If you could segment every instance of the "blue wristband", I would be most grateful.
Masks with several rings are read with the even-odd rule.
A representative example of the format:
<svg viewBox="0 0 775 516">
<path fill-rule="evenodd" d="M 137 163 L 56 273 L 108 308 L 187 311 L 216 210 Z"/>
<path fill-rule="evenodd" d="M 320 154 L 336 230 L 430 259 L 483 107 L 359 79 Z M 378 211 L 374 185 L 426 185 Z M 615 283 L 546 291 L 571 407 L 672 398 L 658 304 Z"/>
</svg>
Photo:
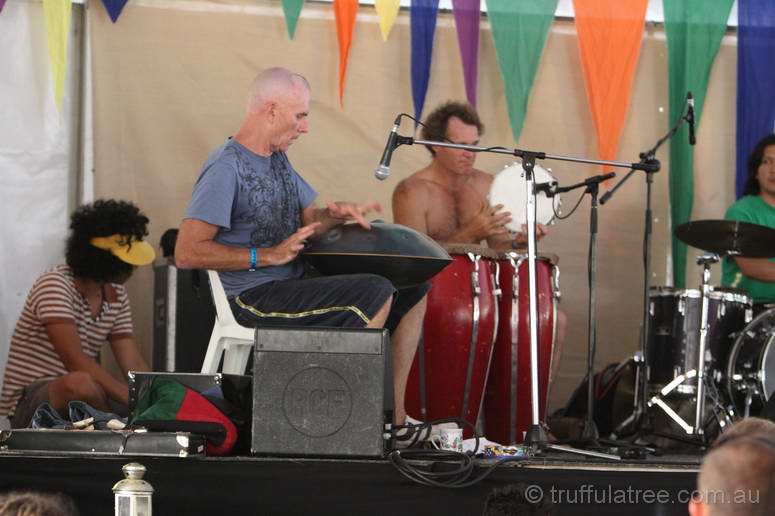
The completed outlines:
<svg viewBox="0 0 775 516">
<path fill-rule="evenodd" d="M 250 250 L 250 265 L 249 270 L 251 271 L 255 271 L 257 266 L 257 250 L 255 247 L 251 247 Z"/>
</svg>

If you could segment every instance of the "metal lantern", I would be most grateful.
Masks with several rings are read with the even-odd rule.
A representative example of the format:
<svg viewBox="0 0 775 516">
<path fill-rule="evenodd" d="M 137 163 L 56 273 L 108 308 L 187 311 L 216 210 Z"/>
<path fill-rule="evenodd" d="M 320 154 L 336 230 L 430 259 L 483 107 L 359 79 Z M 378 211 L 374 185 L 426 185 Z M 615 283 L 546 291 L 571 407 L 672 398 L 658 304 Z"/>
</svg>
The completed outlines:
<svg viewBox="0 0 775 516">
<path fill-rule="evenodd" d="M 148 482 L 142 479 L 147 469 L 142 464 L 136 463 L 129 463 L 122 467 L 125 478 L 119 481 L 113 486 L 113 490 L 115 498 L 115 516 L 152 516 L 152 500 L 153 488 Z"/>
</svg>

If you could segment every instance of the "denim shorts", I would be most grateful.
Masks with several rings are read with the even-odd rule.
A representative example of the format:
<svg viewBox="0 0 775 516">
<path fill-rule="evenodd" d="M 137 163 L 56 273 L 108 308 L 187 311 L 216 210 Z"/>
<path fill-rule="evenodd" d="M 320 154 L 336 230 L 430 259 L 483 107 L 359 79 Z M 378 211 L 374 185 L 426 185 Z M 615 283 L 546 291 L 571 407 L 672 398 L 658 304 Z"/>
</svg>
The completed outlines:
<svg viewBox="0 0 775 516">
<path fill-rule="evenodd" d="M 392 333 L 406 313 L 423 298 L 429 289 L 428 283 L 397 291 L 386 278 L 372 274 L 354 274 L 306 278 L 269 282 L 247 290 L 229 300 L 236 321 L 245 326 L 322 326 L 359 328 L 367 325 L 392 294 L 394 300 L 385 327 Z"/>
</svg>

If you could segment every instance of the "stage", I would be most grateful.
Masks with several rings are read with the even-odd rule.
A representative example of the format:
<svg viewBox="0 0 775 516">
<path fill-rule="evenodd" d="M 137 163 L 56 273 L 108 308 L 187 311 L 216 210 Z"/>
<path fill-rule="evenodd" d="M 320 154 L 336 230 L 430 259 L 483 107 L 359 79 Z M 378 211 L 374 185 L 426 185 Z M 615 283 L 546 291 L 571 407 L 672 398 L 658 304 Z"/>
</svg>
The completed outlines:
<svg viewBox="0 0 775 516">
<path fill-rule="evenodd" d="M 113 512 L 112 485 L 122 478 L 121 466 L 134 460 L 142 463 L 148 470 L 146 478 L 154 487 L 153 506 L 154 514 L 258 514 L 481 515 L 487 495 L 495 488 L 522 482 L 533 496 L 550 497 L 558 507 L 557 515 L 583 515 L 594 511 L 596 515 L 686 515 L 688 498 L 694 489 L 700 456 L 674 455 L 614 463 L 551 451 L 540 457 L 501 465 L 486 478 L 472 487 L 452 489 L 426 487 L 408 480 L 387 460 L 368 460 L 260 457 L 200 458 L 177 458 L 49 454 L 41 455 L 4 451 L 0 453 L 0 491 L 23 488 L 64 492 L 75 499 L 83 515 L 105 515 Z M 490 462 L 479 460 L 473 476 L 483 472 Z"/>
</svg>

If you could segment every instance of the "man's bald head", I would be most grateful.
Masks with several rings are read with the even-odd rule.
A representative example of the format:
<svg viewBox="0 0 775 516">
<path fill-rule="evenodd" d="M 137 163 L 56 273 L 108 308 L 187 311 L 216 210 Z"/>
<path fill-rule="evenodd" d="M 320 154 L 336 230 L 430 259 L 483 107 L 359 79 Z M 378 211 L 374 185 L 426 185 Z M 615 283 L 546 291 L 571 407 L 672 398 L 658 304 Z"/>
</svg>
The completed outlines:
<svg viewBox="0 0 775 516">
<path fill-rule="evenodd" d="M 281 67 L 273 67 L 265 70 L 259 73 L 252 82 L 249 93 L 247 111 L 253 113 L 260 111 L 263 106 L 268 102 L 275 102 L 280 101 L 289 95 L 293 95 L 300 87 L 310 92 L 310 85 L 306 78 L 301 75 Z"/>
<path fill-rule="evenodd" d="M 690 509 L 691 514 L 703 514 L 713 516 L 762 516 L 770 514 L 775 503 L 775 441 L 766 434 L 756 433 L 736 436 L 723 442 L 705 456 L 698 478 L 698 489 L 702 504 L 702 512 L 696 513 Z"/>
</svg>

